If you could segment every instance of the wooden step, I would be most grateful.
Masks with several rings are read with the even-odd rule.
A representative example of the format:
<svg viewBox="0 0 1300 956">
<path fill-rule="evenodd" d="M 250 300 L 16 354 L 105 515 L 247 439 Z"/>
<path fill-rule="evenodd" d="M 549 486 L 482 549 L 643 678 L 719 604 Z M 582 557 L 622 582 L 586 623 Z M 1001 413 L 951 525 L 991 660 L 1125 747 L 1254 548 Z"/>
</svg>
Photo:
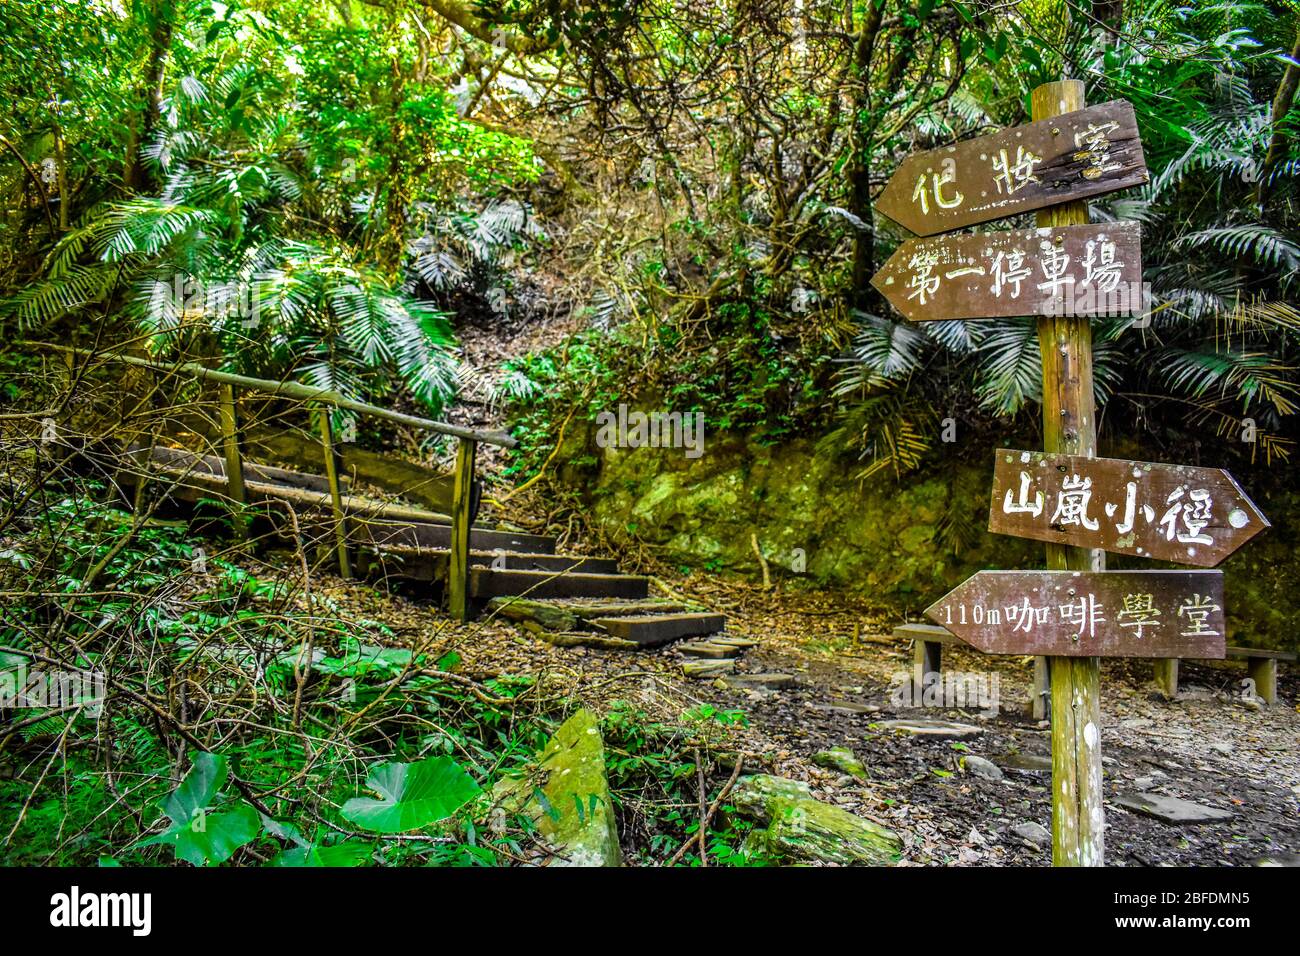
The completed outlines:
<svg viewBox="0 0 1300 956">
<path fill-rule="evenodd" d="M 609 617 L 598 619 L 591 622 L 616 638 L 635 641 L 643 646 L 655 646 L 682 638 L 711 634 L 721 630 L 725 624 L 725 616 L 720 614 L 698 613 Z"/>
<path fill-rule="evenodd" d="M 469 594 L 475 598 L 488 598 L 500 596 L 523 595 L 540 598 L 555 597 L 596 597 L 645 598 L 648 593 L 648 577 L 612 574 L 560 573 L 548 571 L 514 570 L 494 570 L 489 567 L 470 567 Z"/>
<path fill-rule="evenodd" d="M 450 548 L 450 524 L 426 522 L 388 521 L 378 519 L 353 522 L 351 532 L 354 540 L 380 548 L 405 549 L 418 549 L 432 552 L 445 551 Z M 470 545 L 472 551 L 492 552 L 498 549 L 515 552 L 546 555 L 555 554 L 555 538 L 518 532 L 471 528 Z"/>
<path fill-rule="evenodd" d="M 551 573 L 568 571 L 600 574 L 617 573 L 617 562 L 612 559 L 581 556 L 480 551 L 471 553 L 470 563 L 472 567 L 490 567 L 501 561 L 506 565 L 496 570 L 539 570 Z M 385 573 L 393 576 L 423 581 L 440 581 L 446 578 L 449 559 L 449 551 L 400 546 L 384 546 L 366 550 Z"/>
<path fill-rule="evenodd" d="M 508 551 L 476 551 L 471 554 L 470 566 L 484 566 L 503 565 L 497 569 L 512 570 L 563 571 L 594 574 L 619 574 L 618 562 L 610 558 L 575 555 L 560 555 L 548 553 L 524 553 Z"/>
</svg>

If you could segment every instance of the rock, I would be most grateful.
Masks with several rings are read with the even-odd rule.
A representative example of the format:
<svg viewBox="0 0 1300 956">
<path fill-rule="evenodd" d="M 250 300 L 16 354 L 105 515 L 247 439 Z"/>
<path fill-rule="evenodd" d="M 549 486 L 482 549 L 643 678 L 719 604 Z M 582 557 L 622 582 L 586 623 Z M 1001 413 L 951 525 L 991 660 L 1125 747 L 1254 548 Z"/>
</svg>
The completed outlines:
<svg viewBox="0 0 1300 956">
<path fill-rule="evenodd" d="M 543 630 L 562 632 L 572 631 L 576 629 L 578 621 L 577 615 L 570 608 L 517 597 L 494 597 L 488 603 L 488 610 L 506 619 L 522 623 L 533 623 Z"/>
<path fill-rule="evenodd" d="M 1151 793 L 1139 793 L 1118 796 L 1115 801 L 1118 805 L 1135 812 L 1142 813 L 1168 823 L 1190 823 L 1217 822 L 1230 819 L 1235 815 L 1229 811 L 1197 804 L 1177 798 Z"/>
<path fill-rule="evenodd" d="M 730 801 L 743 814 L 764 823 L 770 822 L 773 804 L 780 799 L 812 799 L 808 783 L 765 774 L 755 774 L 742 777 L 731 792 Z"/>
<path fill-rule="evenodd" d="M 778 859 L 792 862 L 813 861 L 853 865 L 890 865 L 901 857 L 902 841 L 894 832 L 842 809 L 811 799 L 797 800 L 778 800 L 773 806 L 773 818 L 766 832 L 766 846 L 769 853 Z"/>
<path fill-rule="evenodd" d="M 569 718 L 554 734 L 540 754 L 537 778 L 507 779 L 500 785 L 502 804 L 529 815 L 559 855 L 548 864 L 554 866 L 621 866 L 621 855 L 616 822 L 606 776 L 603 743 L 595 715 L 583 708 Z M 533 789 L 535 783 L 541 788 L 547 807 L 540 806 Z"/>
<path fill-rule="evenodd" d="M 983 728 L 973 725 L 949 721 L 913 718 L 883 721 L 878 726 L 886 730 L 905 735 L 963 739 L 976 736 L 984 732 Z"/>
<path fill-rule="evenodd" d="M 814 754 L 812 758 L 814 764 L 831 769 L 839 770 L 843 773 L 862 780 L 867 779 L 867 772 L 865 767 L 848 746 L 837 746 Z"/>
<path fill-rule="evenodd" d="M 829 704 L 824 706 L 837 712 L 853 714 L 858 715 L 879 713 L 881 709 L 878 705 L 858 703 L 858 702 L 843 700 L 832 700 Z"/>
<path fill-rule="evenodd" d="M 895 862 L 901 854 L 902 841 L 895 833 L 849 812 L 814 799 L 806 783 L 759 773 L 741 778 L 732 792 L 731 801 L 741 813 L 767 826 L 765 831 L 753 830 L 745 842 L 744 849 L 781 862 L 823 862 L 860 865 L 885 865 Z"/>
<path fill-rule="evenodd" d="M 989 760 L 974 754 L 967 754 L 963 760 L 963 765 L 968 772 L 980 778 L 992 781 L 999 781 L 1003 779 L 1003 771 Z"/>
<path fill-rule="evenodd" d="M 1032 773 L 1050 773 L 1052 769 L 1051 756 L 1023 753 L 1005 755 L 1001 760 L 1002 766 L 1008 769 Z"/>
<path fill-rule="evenodd" d="M 1016 836 L 1027 842 L 1037 846 L 1044 846 L 1050 844 L 1051 834 L 1044 826 L 1035 822 L 1023 822 L 1012 828 L 1011 832 Z"/>
<path fill-rule="evenodd" d="M 710 678 L 730 674 L 734 671 L 736 664 L 734 660 L 692 660 L 683 663 L 682 668 L 684 676 L 700 679 Z"/>
<path fill-rule="evenodd" d="M 735 675 L 725 678 L 727 685 L 734 689 L 755 689 L 778 690 L 793 686 L 796 679 L 792 675 L 780 673 L 754 673 Z"/>
</svg>

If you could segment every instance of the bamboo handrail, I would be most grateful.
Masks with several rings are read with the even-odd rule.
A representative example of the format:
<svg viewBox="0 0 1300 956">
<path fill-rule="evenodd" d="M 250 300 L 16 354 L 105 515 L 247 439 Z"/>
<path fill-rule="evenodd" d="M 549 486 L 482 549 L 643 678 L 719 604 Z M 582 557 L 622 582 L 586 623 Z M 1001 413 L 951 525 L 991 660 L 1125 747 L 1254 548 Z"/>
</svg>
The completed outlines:
<svg viewBox="0 0 1300 956">
<path fill-rule="evenodd" d="M 216 370 L 191 362 L 169 364 L 118 353 L 97 353 L 89 350 L 50 343 L 25 342 L 21 344 L 95 357 L 164 372 L 184 372 L 206 380 L 324 404 L 385 419 L 400 424 L 474 441 L 510 448 L 517 447 L 517 440 L 503 432 L 472 429 L 402 413 L 346 398 L 330 390 L 293 382 L 280 382 Z"/>
</svg>

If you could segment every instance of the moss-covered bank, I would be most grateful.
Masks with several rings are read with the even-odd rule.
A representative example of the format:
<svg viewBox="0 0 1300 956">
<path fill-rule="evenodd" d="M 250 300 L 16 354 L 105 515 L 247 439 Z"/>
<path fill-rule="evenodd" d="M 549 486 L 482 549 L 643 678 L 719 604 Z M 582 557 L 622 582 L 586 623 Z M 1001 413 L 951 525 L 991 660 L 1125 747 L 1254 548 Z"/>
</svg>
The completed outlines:
<svg viewBox="0 0 1300 956">
<path fill-rule="evenodd" d="M 796 577 L 816 585 L 851 590 L 911 617 L 976 570 L 987 568 L 1041 568 L 1043 545 L 986 532 L 993 448 L 952 447 L 934 464 L 899 481 L 886 474 L 861 485 L 854 477 L 859 464 L 819 451 L 813 438 L 768 447 L 739 435 L 709 435 L 704 455 L 692 460 L 675 448 L 597 448 L 591 430 L 570 436 L 563 459 L 573 463 L 561 473 L 586 494 L 596 520 L 612 533 L 630 532 L 668 560 L 688 568 L 756 575 L 761 571 L 751 540 L 756 538 L 773 576 Z M 1300 583 L 1300 563 L 1295 530 L 1300 519 L 1300 495 L 1278 482 L 1272 491 L 1241 475 L 1244 484 L 1275 526 L 1225 563 L 1231 643 L 1297 649 L 1295 584 Z M 1110 567 L 1139 567 L 1139 561 L 1112 558 Z M 1106 451 L 1119 457 L 1139 457 L 1128 451 Z"/>
</svg>

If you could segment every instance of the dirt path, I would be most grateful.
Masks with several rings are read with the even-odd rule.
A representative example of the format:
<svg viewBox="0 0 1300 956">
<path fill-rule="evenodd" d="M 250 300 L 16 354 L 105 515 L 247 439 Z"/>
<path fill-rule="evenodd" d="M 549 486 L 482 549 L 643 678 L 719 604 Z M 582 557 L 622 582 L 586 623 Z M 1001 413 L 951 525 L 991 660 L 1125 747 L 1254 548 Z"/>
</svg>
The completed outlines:
<svg viewBox="0 0 1300 956">
<path fill-rule="evenodd" d="M 890 695 L 910 666 L 910 648 L 889 639 L 887 622 L 829 592 L 773 593 L 696 581 L 675 583 L 729 614 L 728 632 L 761 641 L 739 659 L 742 673 L 781 672 L 794 676 L 794 685 L 777 691 L 733 689 L 720 680 L 690 680 L 681 675 L 682 656 L 672 649 L 638 653 L 554 647 L 505 623 L 482 622 L 448 631 L 448 641 L 462 657 L 461 673 L 477 677 L 530 673 L 603 713 L 614 700 L 633 700 L 655 719 L 678 720 L 684 710 L 703 704 L 744 711 L 748 725 L 732 728 L 737 748 L 753 754 L 752 769 L 807 780 L 816 796 L 890 826 L 905 838 L 904 865 L 1048 865 L 1051 851 L 1026 823 L 1050 829 L 1050 742 L 1047 728 L 1023 714 L 1031 668 L 1026 659 L 987 657 L 963 650 L 945 651 L 945 670 L 984 673 L 997 691 L 997 711 L 899 707 Z M 1251 865 L 1264 858 L 1300 861 L 1300 717 L 1295 706 L 1300 685 L 1294 669 L 1283 667 L 1277 706 L 1259 707 L 1238 697 L 1243 667 L 1185 664 L 1181 695 L 1173 703 L 1160 700 L 1149 683 L 1150 664 L 1114 660 L 1103 665 L 1103 741 L 1109 865 Z M 1231 821 L 1173 826 L 1115 805 L 1116 796 L 1139 791 L 1173 796 L 1233 812 Z M 917 718 L 955 720 L 981 728 L 977 735 L 960 741 L 898 735 L 879 726 L 883 720 Z M 434 615 L 428 605 L 370 591 L 368 613 L 392 621 L 394 615 L 426 626 Z M 866 784 L 812 763 L 814 753 L 836 745 L 850 746 L 869 770 Z M 1003 771 L 1000 779 L 985 779 L 962 766 L 967 755 L 984 757 Z"/>
</svg>

